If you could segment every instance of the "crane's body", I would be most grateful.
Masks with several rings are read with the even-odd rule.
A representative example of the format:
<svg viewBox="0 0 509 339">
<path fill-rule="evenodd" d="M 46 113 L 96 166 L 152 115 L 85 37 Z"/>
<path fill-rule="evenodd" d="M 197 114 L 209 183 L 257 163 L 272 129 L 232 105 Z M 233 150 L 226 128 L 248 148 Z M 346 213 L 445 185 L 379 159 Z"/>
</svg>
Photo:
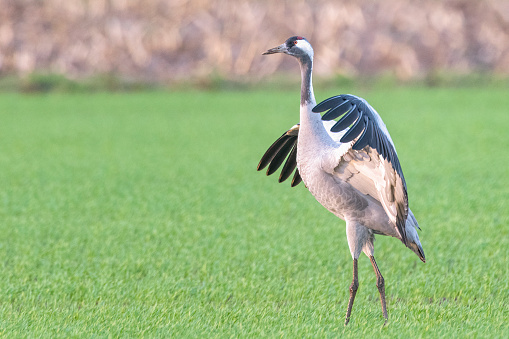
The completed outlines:
<svg viewBox="0 0 509 339">
<path fill-rule="evenodd" d="M 349 320 L 358 284 L 357 275 L 357 261 L 362 251 L 370 258 L 377 277 L 377 285 L 380 293 L 383 315 L 387 319 L 384 282 L 383 278 L 374 259 L 374 234 L 388 235 L 399 239 L 419 256 L 420 260 L 425 261 L 424 254 L 416 231 L 418 224 L 408 205 L 406 185 L 393 142 L 384 123 L 376 111 L 363 99 L 350 95 L 329 98 L 316 106 L 312 83 L 313 49 L 307 40 L 301 37 L 292 37 L 283 44 L 263 54 L 284 53 L 296 57 L 300 63 L 302 80 L 301 87 L 300 122 L 282 136 L 268 150 L 258 165 L 259 170 L 270 163 L 267 174 L 272 174 L 290 153 L 282 171 L 280 181 L 284 181 L 297 166 L 291 186 L 297 185 L 301 179 L 317 201 L 336 216 L 346 221 L 346 230 L 348 243 L 354 263 L 354 278 L 350 287 L 350 296 L 345 325 Z M 344 115 L 338 122 L 331 119 Z M 319 113 L 328 110 L 322 117 Z"/>
</svg>

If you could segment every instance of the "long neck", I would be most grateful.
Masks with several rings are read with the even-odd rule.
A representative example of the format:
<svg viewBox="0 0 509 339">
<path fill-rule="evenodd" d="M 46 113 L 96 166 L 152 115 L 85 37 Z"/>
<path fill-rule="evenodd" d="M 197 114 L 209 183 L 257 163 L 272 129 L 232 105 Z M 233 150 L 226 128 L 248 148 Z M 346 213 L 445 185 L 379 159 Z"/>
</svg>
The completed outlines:
<svg viewBox="0 0 509 339">
<path fill-rule="evenodd" d="M 301 71 L 301 106 L 312 105 L 313 107 L 316 103 L 314 96 L 312 84 L 312 75 L 313 61 L 311 56 L 305 56 L 299 59 Z"/>
<path fill-rule="evenodd" d="M 312 108 L 316 105 L 312 83 L 312 75 L 313 61 L 311 56 L 306 56 L 299 59 L 301 71 L 301 91 L 300 114 L 300 120 L 299 143 L 316 145 L 319 143 L 323 145 L 332 145 L 334 144 L 324 127 L 319 113 L 312 112 Z M 303 149 L 300 145 L 299 148 Z"/>
</svg>

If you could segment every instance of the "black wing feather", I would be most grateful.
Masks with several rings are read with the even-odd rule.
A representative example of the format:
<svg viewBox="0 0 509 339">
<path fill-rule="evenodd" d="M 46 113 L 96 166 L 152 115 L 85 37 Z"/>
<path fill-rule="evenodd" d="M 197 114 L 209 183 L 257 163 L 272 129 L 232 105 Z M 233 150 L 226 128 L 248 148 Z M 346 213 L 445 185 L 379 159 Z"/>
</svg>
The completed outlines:
<svg viewBox="0 0 509 339">
<path fill-rule="evenodd" d="M 296 156 L 297 146 L 295 142 L 293 146 L 293 147 L 281 172 L 280 176 L 278 180 L 280 183 L 283 182 L 291 175 L 297 164 Z"/>
<path fill-rule="evenodd" d="M 313 112 L 318 113 L 325 112 L 323 111 L 329 110 L 332 108 L 338 107 L 342 102 L 341 103 L 340 98 L 343 102 L 347 100 L 348 99 L 344 99 L 339 96 L 335 96 L 327 99 L 323 101 L 317 105 L 312 109 Z"/>
<path fill-rule="evenodd" d="M 331 120 L 336 118 L 343 114 L 351 109 L 352 105 L 350 102 L 346 101 L 344 103 L 340 104 L 336 107 L 335 108 L 330 110 L 326 113 L 323 115 L 322 119 L 325 120 Z"/>
<path fill-rule="evenodd" d="M 273 159 L 279 151 L 281 148 L 286 142 L 289 137 L 286 132 L 283 135 L 275 141 L 267 150 L 262 157 L 257 167 L 258 172 L 259 171 L 265 168 Z"/>
<path fill-rule="evenodd" d="M 268 167 L 267 171 L 267 175 L 271 175 L 272 174 L 279 168 L 290 152 L 292 148 L 294 145 L 292 138 L 287 138 L 286 141 L 274 156 Z"/>
<path fill-rule="evenodd" d="M 298 185 L 302 180 L 302 179 L 298 170 L 299 169 L 297 169 L 294 174 L 294 176 L 291 183 L 291 187 L 294 187 Z"/>
<path fill-rule="evenodd" d="M 395 155 L 395 152 L 392 144 L 377 124 L 377 119 L 370 106 L 366 104 L 364 100 L 356 96 L 347 94 L 333 97 L 327 99 L 315 106 L 312 111 L 318 113 L 329 110 L 322 117 L 323 120 L 331 120 L 341 115 L 329 114 L 340 107 L 346 107 L 349 103 L 353 108 L 343 113 L 343 117 L 331 128 L 331 132 L 338 132 L 354 124 L 346 134 L 342 137 L 341 142 L 348 142 L 358 138 L 352 147 L 355 149 L 362 149 L 362 145 L 371 147 L 377 150 L 382 157 L 390 161 L 393 167 L 396 171 L 404 180 L 399 161 Z M 336 112 L 342 112 L 344 109 L 340 109 Z M 360 128 L 361 124 L 365 128 Z"/>
<path fill-rule="evenodd" d="M 365 122 L 366 126 L 363 131 L 357 142 L 354 144 L 353 149 L 358 150 L 360 150 L 367 146 L 370 138 L 370 134 L 371 134 L 373 129 L 371 124 L 366 123 Z"/>
<path fill-rule="evenodd" d="M 293 187 L 299 184 L 302 180 L 298 171 L 297 167 L 296 153 L 297 151 L 298 125 L 286 132 L 271 145 L 262 157 L 257 167 L 258 172 L 268 166 L 266 174 L 269 175 L 273 174 L 280 166 L 286 160 L 278 180 L 280 182 L 284 182 L 292 173 L 295 170 L 291 185 Z"/>
<path fill-rule="evenodd" d="M 352 126 L 343 136 L 340 141 L 345 143 L 353 140 L 357 137 L 358 137 L 360 133 L 364 131 L 366 123 L 367 118 L 362 116 L 357 119 L 357 120 Z"/>
<path fill-rule="evenodd" d="M 346 113 L 331 129 L 332 132 L 338 132 L 343 130 L 350 125 L 355 122 L 359 115 L 359 111 L 357 110 L 355 104 L 351 109 L 350 111 L 346 112 Z M 325 119 L 321 118 L 324 120 L 327 120 Z"/>
</svg>

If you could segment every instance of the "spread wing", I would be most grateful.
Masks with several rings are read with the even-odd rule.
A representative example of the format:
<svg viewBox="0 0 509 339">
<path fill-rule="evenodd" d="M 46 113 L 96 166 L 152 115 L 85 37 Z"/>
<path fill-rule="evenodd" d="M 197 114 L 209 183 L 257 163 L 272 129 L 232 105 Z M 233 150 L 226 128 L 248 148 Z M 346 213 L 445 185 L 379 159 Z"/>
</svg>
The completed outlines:
<svg viewBox="0 0 509 339">
<path fill-rule="evenodd" d="M 257 170 L 259 171 L 263 169 L 268 165 L 268 168 L 266 174 L 269 175 L 273 174 L 280 166 L 286 160 L 278 180 L 280 183 L 285 181 L 292 173 L 295 170 L 291 185 L 293 188 L 302 181 L 298 169 L 296 168 L 297 164 L 296 156 L 297 154 L 297 141 L 299 129 L 299 123 L 287 131 L 271 145 L 262 157 L 258 165 Z"/>
<path fill-rule="evenodd" d="M 322 116 L 322 120 L 331 120 L 341 117 L 330 129 L 331 132 L 339 132 L 348 129 L 341 137 L 340 143 L 353 143 L 350 151 L 339 157 L 335 170 L 335 174 L 344 181 L 348 182 L 362 193 L 367 194 L 380 201 L 385 211 L 396 227 L 404 243 L 406 240 L 405 225 L 408 214 L 408 200 L 405 180 L 393 142 L 383 122 L 378 114 L 364 99 L 351 95 L 340 95 L 325 100 L 313 108 L 313 112 L 318 113 L 328 111 Z"/>
</svg>

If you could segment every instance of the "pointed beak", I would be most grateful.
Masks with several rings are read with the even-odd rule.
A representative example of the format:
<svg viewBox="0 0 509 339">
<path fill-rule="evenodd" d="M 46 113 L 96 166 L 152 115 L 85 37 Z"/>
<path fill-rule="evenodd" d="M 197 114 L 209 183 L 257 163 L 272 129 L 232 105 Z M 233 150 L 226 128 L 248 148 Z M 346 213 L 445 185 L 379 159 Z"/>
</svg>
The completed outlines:
<svg viewBox="0 0 509 339">
<path fill-rule="evenodd" d="M 276 47 L 270 49 L 263 53 L 262 55 L 266 55 L 280 53 L 285 53 L 287 52 L 287 48 L 285 43 L 282 44 Z"/>
</svg>

